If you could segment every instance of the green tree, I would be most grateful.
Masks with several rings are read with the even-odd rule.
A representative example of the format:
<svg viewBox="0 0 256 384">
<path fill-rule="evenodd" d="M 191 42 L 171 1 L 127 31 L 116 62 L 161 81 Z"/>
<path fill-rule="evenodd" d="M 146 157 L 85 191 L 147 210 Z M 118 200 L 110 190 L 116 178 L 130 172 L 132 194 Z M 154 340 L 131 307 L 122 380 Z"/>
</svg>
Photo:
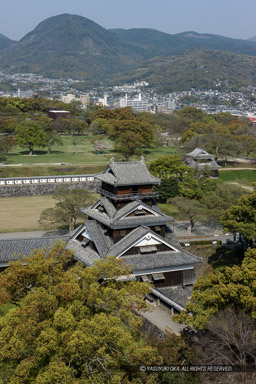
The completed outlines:
<svg viewBox="0 0 256 384">
<path fill-rule="evenodd" d="M 52 154 L 51 153 L 51 149 L 54 144 L 58 144 L 61 145 L 62 143 L 62 141 L 56 130 L 54 125 L 53 124 L 51 119 L 46 116 L 39 116 L 36 120 L 41 126 L 43 129 L 45 133 L 45 147 L 46 145 L 48 151 L 48 155 Z"/>
<path fill-rule="evenodd" d="M 96 119 L 94 119 L 90 126 L 90 132 L 95 135 L 106 135 L 111 128 L 111 124 L 108 119 L 98 118 Z"/>
<path fill-rule="evenodd" d="M 256 137 L 244 134 L 237 136 L 237 143 L 239 147 L 239 152 L 241 153 L 245 153 L 245 154 L 247 158 L 249 157 L 251 153 L 256 153 Z"/>
<path fill-rule="evenodd" d="M 154 133 L 154 127 L 153 127 L 147 122 L 136 120 L 114 120 L 112 123 L 112 127 L 109 131 L 109 137 L 114 140 L 116 140 L 122 135 L 126 135 L 128 139 L 128 135 L 132 133 L 135 134 L 140 138 L 140 142 L 145 146 L 149 147 L 154 141 L 155 136 Z"/>
<path fill-rule="evenodd" d="M 92 116 L 92 120 L 98 119 L 98 118 L 102 119 L 113 120 L 131 120 L 135 119 L 135 116 L 131 108 L 129 107 L 120 108 L 116 108 L 112 110 L 103 107 L 99 107 L 93 112 Z"/>
<path fill-rule="evenodd" d="M 183 162 L 178 155 L 168 155 L 151 162 L 149 168 L 150 172 L 155 176 L 161 178 L 162 181 L 167 180 L 177 180 L 178 186 L 178 195 L 186 197 L 191 199 L 200 197 L 201 193 L 200 191 L 198 182 L 194 179 L 194 170 L 186 165 Z M 173 197 L 173 190 L 170 190 L 170 195 L 165 197 Z M 158 188 L 158 191 L 161 191 L 161 184 Z M 165 189 L 165 182 L 162 187 Z"/>
<path fill-rule="evenodd" d="M 123 156 L 126 161 L 127 161 L 133 156 L 138 156 L 142 154 L 143 142 L 143 140 L 140 134 L 137 134 L 133 132 L 128 132 L 123 134 L 122 134 L 116 139 L 115 144 L 114 146 L 116 151 Z"/>
<path fill-rule="evenodd" d="M 226 229 L 232 232 L 238 232 L 244 236 L 251 241 L 256 238 L 256 224 L 255 226 L 256 220 L 256 183 L 254 183 L 254 189 L 252 193 L 243 195 L 244 196 L 240 197 L 237 203 L 226 210 L 222 216 L 220 221 Z"/>
<path fill-rule="evenodd" d="M 11 300 L 18 305 L 0 319 L 0 361 L 1 367 L 0 376 L 4 380 L 3 374 L 5 367 L 9 367 L 8 382 L 23 384 L 72 383 L 76 384 L 89 383 L 156 383 L 155 374 L 140 372 L 132 369 L 132 365 L 161 364 L 162 359 L 155 347 L 146 344 L 140 336 L 138 328 L 141 324 L 141 317 L 135 314 L 134 309 L 147 309 L 143 298 L 149 291 L 149 285 L 135 281 L 122 282 L 116 278 L 130 273 L 130 269 L 119 260 L 111 258 L 96 262 L 94 267 L 85 268 L 79 263 L 72 266 L 72 252 L 65 249 L 65 243 L 57 243 L 50 249 L 34 251 L 30 256 L 16 262 L 12 262 L 7 270 L 0 275 L 0 303 Z"/>
<path fill-rule="evenodd" d="M 180 214 L 184 217 L 188 218 L 190 223 L 190 232 L 192 232 L 195 224 L 196 222 L 204 217 L 204 208 L 202 204 L 199 201 L 186 198 L 179 196 L 178 196 L 171 200 L 171 204 L 175 205 L 179 210 Z"/>
<path fill-rule="evenodd" d="M 180 191 L 179 190 L 179 182 L 177 178 L 173 177 L 172 178 L 164 179 L 161 181 L 161 185 L 156 187 L 157 193 L 158 191 L 159 201 L 163 203 L 164 203 L 169 199 L 179 195 Z"/>
<path fill-rule="evenodd" d="M 201 201 L 205 208 L 205 212 L 209 219 L 213 219 L 219 221 L 221 216 L 222 216 L 224 211 L 226 210 L 234 204 L 236 204 L 239 198 L 247 193 L 244 188 L 234 185 L 229 185 L 214 179 L 205 179 L 202 184 L 203 195 Z"/>
<path fill-rule="evenodd" d="M 45 147 L 45 142 L 46 136 L 44 131 L 40 124 L 38 122 L 29 120 L 26 120 L 22 123 L 21 123 L 16 127 L 15 132 L 15 137 L 17 142 L 21 147 L 25 147 L 29 149 L 29 156 L 33 155 L 33 150 L 35 146 L 41 147 Z"/>
<path fill-rule="evenodd" d="M 124 156 L 127 161 L 131 156 L 141 154 L 143 149 L 143 148 L 152 146 L 154 142 L 155 138 L 154 129 L 148 122 L 136 120 L 112 120 L 112 126 L 109 131 L 109 138 L 115 141 L 115 147 L 118 153 Z"/>
<path fill-rule="evenodd" d="M 17 143 L 14 137 L 7 135 L 9 136 L 4 136 L 0 137 L 0 149 L 6 156 L 8 153 Z"/>
<path fill-rule="evenodd" d="M 177 321 L 184 322 L 189 326 L 193 328 L 202 329 L 206 326 L 211 317 L 227 307 L 232 305 L 236 311 L 242 310 L 250 315 L 254 319 L 256 319 L 256 289 L 255 285 L 256 277 L 256 249 L 249 248 L 246 253 L 241 266 L 226 267 L 224 271 L 211 273 L 204 277 L 200 277 L 196 282 L 193 288 L 191 301 L 187 304 L 186 308 L 187 312 L 183 311 L 178 316 L 174 315 Z"/>
<path fill-rule="evenodd" d="M 49 223 L 53 224 L 64 225 L 68 224 L 70 232 L 75 228 L 78 218 L 84 218 L 84 216 L 81 212 L 81 208 L 88 206 L 95 202 L 95 198 L 92 193 L 81 188 L 77 188 L 71 190 L 63 186 L 64 187 L 59 187 L 53 195 L 53 199 L 58 200 L 54 208 L 50 208 L 46 209 L 41 213 L 39 221 L 42 224 Z"/>
</svg>

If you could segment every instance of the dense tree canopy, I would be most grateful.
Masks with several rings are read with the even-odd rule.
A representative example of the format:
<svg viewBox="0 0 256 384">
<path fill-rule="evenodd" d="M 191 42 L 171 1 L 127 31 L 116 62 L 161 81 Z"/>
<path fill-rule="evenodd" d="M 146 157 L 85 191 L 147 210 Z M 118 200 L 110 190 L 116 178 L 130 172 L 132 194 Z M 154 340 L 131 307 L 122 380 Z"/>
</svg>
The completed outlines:
<svg viewBox="0 0 256 384">
<path fill-rule="evenodd" d="M 124 282 L 115 279 L 119 276 L 126 275 L 131 271 L 119 261 L 111 258 L 97 262 L 93 268 L 85 268 L 79 263 L 72 266 L 72 253 L 64 248 L 65 244 L 57 243 L 49 250 L 34 251 L 32 255 L 20 261 L 10 263 L 10 267 L 0 275 L 0 303 L 15 302 L 16 306 L 0 319 L 0 376 L 4 381 L 7 375 L 10 383 L 62 384 L 103 383 L 151 383 L 149 374 L 129 369 L 132 365 L 149 364 L 162 364 L 162 359 L 156 348 L 145 344 L 138 334 L 137 330 L 142 318 L 134 314 L 133 309 L 145 309 L 144 295 L 149 291 L 147 284 L 134 281 Z"/>
<path fill-rule="evenodd" d="M 224 211 L 234 204 L 236 204 L 239 198 L 249 192 L 238 185 L 228 184 L 224 183 L 220 180 L 206 178 L 202 183 L 201 187 L 203 194 L 201 201 L 204 207 L 205 213 L 209 219 L 214 219 L 219 221 Z"/>
<path fill-rule="evenodd" d="M 200 191 L 198 183 L 194 177 L 194 172 L 193 168 L 186 166 L 178 155 L 168 155 L 151 162 L 149 168 L 150 172 L 157 177 L 161 178 L 161 180 L 172 180 L 173 187 L 176 189 L 178 184 L 178 195 L 183 196 L 189 198 L 196 198 L 200 196 Z M 164 196 L 167 198 L 174 196 L 171 189 L 169 196 Z M 159 189 L 161 192 L 161 184 Z M 166 184 L 164 182 L 163 186 Z"/>
<path fill-rule="evenodd" d="M 176 316 L 176 319 L 198 329 L 203 329 L 206 325 L 211 317 L 232 304 L 236 310 L 242 310 L 250 315 L 254 319 L 256 319 L 256 287 L 255 283 L 256 279 L 256 249 L 248 248 L 241 266 L 226 267 L 225 271 L 211 273 L 204 277 L 200 277 L 196 282 L 193 288 L 192 298 L 186 307 L 187 312 L 183 311 L 180 315 Z"/>
<path fill-rule="evenodd" d="M 244 236 L 249 240 L 256 239 L 256 224 L 255 226 L 256 220 L 256 185 L 254 182 L 254 191 L 241 197 L 236 204 L 231 206 L 230 208 L 225 211 L 221 218 L 221 222 L 225 228 L 232 232 L 238 232 Z"/>
<path fill-rule="evenodd" d="M 18 144 L 22 147 L 28 148 L 29 150 L 29 155 L 33 155 L 33 150 L 35 146 L 41 147 L 45 147 L 45 142 L 46 136 L 44 131 L 40 124 L 38 122 L 29 120 L 25 120 L 25 121 L 21 123 L 16 127 L 15 132 L 15 137 L 17 141 Z"/>
</svg>

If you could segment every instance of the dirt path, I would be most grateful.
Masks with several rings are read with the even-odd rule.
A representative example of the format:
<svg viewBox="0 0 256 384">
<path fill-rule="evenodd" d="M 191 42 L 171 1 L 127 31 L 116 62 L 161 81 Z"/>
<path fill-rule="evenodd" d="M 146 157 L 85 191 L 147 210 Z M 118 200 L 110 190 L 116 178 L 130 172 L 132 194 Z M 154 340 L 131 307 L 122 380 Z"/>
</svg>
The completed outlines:
<svg viewBox="0 0 256 384">
<path fill-rule="evenodd" d="M 236 170 L 236 171 L 241 170 L 256 170 L 256 166 L 255 168 L 249 167 L 251 168 L 245 167 L 241 168 L 223 168 L 219 169 L 219 172 L 225 171 Z"/>
<path fill-rule="evenodd" d="M 226 184 L 230 184 L 240 186 L 240 187 L 249 191 L 253 191 L 254 189 L 254 188 L 249 186 L 243 185 L 237 182 L 226 182 Z"/>
</svg>

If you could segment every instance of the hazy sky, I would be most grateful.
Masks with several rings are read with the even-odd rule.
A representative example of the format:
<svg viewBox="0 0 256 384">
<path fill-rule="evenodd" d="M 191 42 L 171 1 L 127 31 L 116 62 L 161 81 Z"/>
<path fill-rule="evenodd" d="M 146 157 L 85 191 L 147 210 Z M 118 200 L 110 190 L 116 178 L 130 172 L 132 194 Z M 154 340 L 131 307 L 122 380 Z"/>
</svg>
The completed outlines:
<svg viewBox="0 0 256 384">
<path fill-rule="evenodd" d="M 39 22 L 49 17 L 64 13 L 77 14 L 88 18 L 107 28 L 152 28 L 172 34 L 187 31 L 206 32 L 230 37 L 246 39 L 256 35 L 256 0 L 0 0 L 0 32 L 10 38 L 18 40 L 37 26 Z"/>
</svg>

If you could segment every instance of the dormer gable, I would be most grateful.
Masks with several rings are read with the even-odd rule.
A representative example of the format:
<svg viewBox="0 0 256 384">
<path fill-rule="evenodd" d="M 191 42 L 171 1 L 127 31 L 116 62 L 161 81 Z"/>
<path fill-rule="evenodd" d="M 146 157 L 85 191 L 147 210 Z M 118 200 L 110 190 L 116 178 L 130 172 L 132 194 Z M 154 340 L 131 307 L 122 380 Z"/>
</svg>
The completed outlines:
<svg viewBox="0 0 256 384">
<path fill-rule="evenodd" d="M 142 254 L 150 254 L 160 252 L 179 252 L 181 251 L 177 249 L 167 241 L 153 232 L 149 231 L 149 232 L 145 234 L 138 240 L 125 249 L 125 250 L 121 251 L 117 258 L 124 257 L 129 255 Z"/>
<path fill-rule="evenodd" d="M 107 212 L 103 204 L 99 201 L 96 205 L 94 205 L 93 209 L 94 209 L 100 213 L 104 213 L 107 214 Z"/>
<path fill-rule="evenodd" d="M 156 217 L 161 215 L 148 206 L 144 204 L 141 204 L 139 205 L 128 212 L 119 218 L 119 219 L 123 219 L 128 217 L 141 216 L 152 216 Z"/>
</svg>

